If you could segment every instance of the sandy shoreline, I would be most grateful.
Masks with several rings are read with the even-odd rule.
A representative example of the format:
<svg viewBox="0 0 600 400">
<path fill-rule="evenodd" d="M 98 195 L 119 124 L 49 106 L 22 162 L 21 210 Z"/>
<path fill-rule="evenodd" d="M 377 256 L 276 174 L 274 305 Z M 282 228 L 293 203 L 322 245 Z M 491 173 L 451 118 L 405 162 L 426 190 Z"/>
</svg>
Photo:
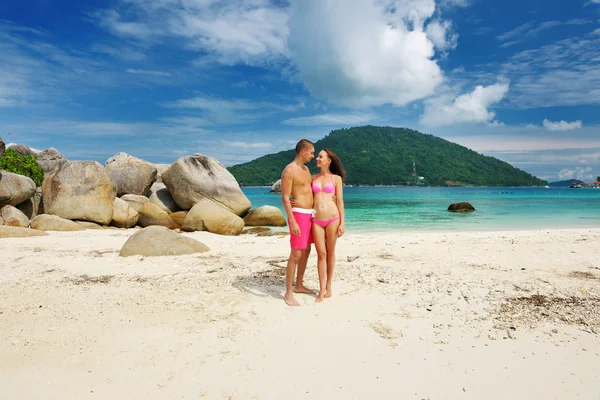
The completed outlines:
<svg viewBox="0 0 600 400">
<path fill-rule="evenodd" d="M 118 258 L 118 251 L 134 230 L 108 230 L 50 234 L 45 237 L 0 240 L 0 384 L 6 399 L 168 398 L 253 399 L 307 398 L 522 399 L 600 399 L 600 229 L 545 230 L 498 232 L 348 234 L 339 243 L 334 298 L 316 305 L 312 296 L 299 295 L 300 309 L 283 305 L 283 269 L 288 253 L 288 238 L 254 236 L 224 237 L 202 232 L 185 234 L 209 245 L 210 253 L 182 257 Z M 307 286 L 317 288 L 314 251 L 307 272 Z"/>
</svg>

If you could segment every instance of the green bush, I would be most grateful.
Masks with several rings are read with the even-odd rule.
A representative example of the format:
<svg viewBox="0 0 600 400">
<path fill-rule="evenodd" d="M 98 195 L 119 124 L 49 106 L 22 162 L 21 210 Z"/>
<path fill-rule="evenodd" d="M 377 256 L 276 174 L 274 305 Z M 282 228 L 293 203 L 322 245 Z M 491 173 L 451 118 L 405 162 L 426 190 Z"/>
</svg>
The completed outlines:
<svg viewBox="0 0 600 400">
<path fill-rule="evenodd" d="M 44 172 L 37 163 L 37 156 L 27 156 L 19 153 L 12 149 L 6 149 L 5 153 L 0 159 L 0 169 L 10 172 L 26 176 L 30 178 L 35 182 L 36 186 L 41 186 L 44 178 Z"/>
</svg>

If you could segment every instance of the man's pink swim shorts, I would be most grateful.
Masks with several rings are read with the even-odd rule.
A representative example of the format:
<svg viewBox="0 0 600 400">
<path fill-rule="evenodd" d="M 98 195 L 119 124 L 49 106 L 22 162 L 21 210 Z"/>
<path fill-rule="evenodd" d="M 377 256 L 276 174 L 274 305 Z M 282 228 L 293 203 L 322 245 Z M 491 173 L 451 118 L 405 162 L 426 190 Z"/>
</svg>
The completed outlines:
<svg viewBox="0 0 600 400">
<path fill-rule="evenodd" d="M 300 231 L 300 236 L 296 236 L 290 232 L 290 243 L 292 249 L 303 249 L 308 248 L 309 244 L 313 243 L 311 230 L 312 226 L 312 217 L 315 212 L 311 209 L 306 209 L 294 207 L 292 210 L 293 215 L 299 227 Z M 291 226 L 288 219 L 288 227 Z"/>
</svg>

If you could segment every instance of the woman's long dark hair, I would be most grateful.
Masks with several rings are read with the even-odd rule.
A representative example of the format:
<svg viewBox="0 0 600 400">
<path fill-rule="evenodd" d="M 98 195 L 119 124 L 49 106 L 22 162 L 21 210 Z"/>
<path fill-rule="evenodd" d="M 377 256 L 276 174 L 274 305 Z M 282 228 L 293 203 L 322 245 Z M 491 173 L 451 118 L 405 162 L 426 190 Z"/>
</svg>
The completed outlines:
<svg viewBox="0 0 600 400">
<path fill-rule="evenodd" d="M 330 149 L 324 148 L 326 149 L 323 149 L 327 154 L 331 161 L 330 168 L 330 172 L 337 175 L 341 176 L 342 182 L 345 178 L 345 171 L 341 162 L 338 156 Z"/>
</svg>

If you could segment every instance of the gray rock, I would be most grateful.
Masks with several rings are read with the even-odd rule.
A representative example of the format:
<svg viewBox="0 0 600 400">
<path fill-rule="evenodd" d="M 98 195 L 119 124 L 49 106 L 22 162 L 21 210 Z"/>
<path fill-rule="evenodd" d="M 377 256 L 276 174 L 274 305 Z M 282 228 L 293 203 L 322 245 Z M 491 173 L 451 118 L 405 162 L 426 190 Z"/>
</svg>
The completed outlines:
<svg viewBox="0 0 600 400">
<path fill-rule="evenodd" d="M 454 212 L 470 212 L 475 211 L 475 209 L 470 203 L 466 202 L 461 202 L 459 203 L 454 203 L 449 206 L 447 210 L 447 211 Z"/>
<path fill-rule="evenodd" d="M 167 188 L 163 183 L 154 183 L 151 188 L 149 194 L 149 201 L 154 204 L 158 206 L 165 211 L 170 214 L 175 212 L 182 211 L 181 209 L 174 200 Z"/>
<path fill-rule="evenodd" d="M 137 232 L 130 237 L 123 246 L 119 254 L 121 257 L 136 256 L 174 256 L 208 252 L 210 250 L 206 245 L 194 239 L 188 238 L 161 226 L 149 226 Z"/>
<path fill-rule="evenodd" d="M 35 194 L 36 186 L 31 178 L 21 175 L 4 171 L 0 171 L 0 206 L 9 205 L 15 206 L 30 198 Z"/>
<path fill-rule="evenodd" d="M 275 193 L 281 193 L 281 179 L 278 179 L 271 187 L 270 192 Z"/>
<path fill-rule="evenodd" d="M 42 151 L 37 154 L 37 162 L 40 167 L 47 174 L 56 172 L 58 169 L 69 161 L 56 149 L 51 147 L 51 148 Z"/>
<path fill-rule="evenodd" d="M 28 219 L 31 219 L 37 215 L 43 214 L 42 187 L 37 187 L 35 192 L 33 196 L 29 199 L 15 206 L 26 215 Z"/>
<path fill-rule="evenodd" d="M 187 214 L 181 229 L 185 231 L 207 230 L 208 232 L 224 235 L 239 235 L 244 227 L 244 220 L 224 207 L 208 199 L 205 199 L 198 202 Z"/>
<path fill-rule="evenodd" d="M 29 218 L 22 212 L 14 206 L 7 205 L 0 209 L 0 216 L 3 221 L 2 225 L 27 228 L 30 224 Z"/>
<path fill-rule="evenodd" d="M 287 226 L 286 220 L 282 212 L 279 208 L 272 206 L 263 206 L 256 209 L 250 210 L 243 219 L 246 226 Z"/>
<path fill-rule="evenodd" d="M 29 156 L 37 156 L 37 151 L 34 150 L 27 146 L 23 144 L 12 144 L 7 147 L 13 150 L 22 155 Z"/>
<path fill-rule="evenodd" d="M 108 174 L 100 164 L 94 161 L 70 161 L 61 166 L 55 173 L 48 175 L 45 179 L 42 187 L 43 191 L 44 211 L 48 214 L 56 215 L 66 219 L 90 221 L 103 225 L 107 225 L 111 222 L 113 213 L 113 202 L 116 196 L 116 188 Z"/>
<path fill-rule="evenodd" d="M 206 199 L 212 200 L 237 215 L 243 215 L 251 208 L 251 203 L 243 193 L 234 177 L 219 161 L 201 154 L 183 157 L 177 160 L 162 176 L 163 181 L 174 199 L 181 209 L 188 210 L 201 200 Z"/>
<path fill-rule="evenodd" d="M 146 227 L 155 225 L 162 226 L 166 227 L 170 229 L 175 229 L 180 226 L 172 220 L 168 214 L 158 206 L 152 203 L 148 202 L 144 204 L 139 213 L 138 225 L 142 227 Z"/>
<path fill-rule="evenodd" d="M 115 198 L 114 202 L 113 215 L 111 225 L 121 228 L 129 228 L 135 225 L 138 221 L 139 213 L 131 207 L 129 205 L 126 201 L 119 198 Z"/>
<path fill-rule="evenodd" d="M 0 226 L 0 238 L 19 238 L 41 236 L 47 236 L 48 234 L 44 232 L 37 230 L 27 228 L 7 226 Z"/>
<path fill-rule="evenodd" d="M 70 220 L 55 215 L 44 214 L 34 217 L 31 221 L 31 228 L 38 230 L 47 231 L 75 231 L 84 230 L 85 228 Z"/>
<path fill-rule="evenodd" d="M 150 188 L 156 180 L 157 174 L 157 169 L 153 164 L 125 153 L 121 152 L 107 160 L 105 164 L 105 168 L 115 184 L 117 185 L 117 195 L 120 196 L 127 194 L 147 195 Z"/>
</svg>

